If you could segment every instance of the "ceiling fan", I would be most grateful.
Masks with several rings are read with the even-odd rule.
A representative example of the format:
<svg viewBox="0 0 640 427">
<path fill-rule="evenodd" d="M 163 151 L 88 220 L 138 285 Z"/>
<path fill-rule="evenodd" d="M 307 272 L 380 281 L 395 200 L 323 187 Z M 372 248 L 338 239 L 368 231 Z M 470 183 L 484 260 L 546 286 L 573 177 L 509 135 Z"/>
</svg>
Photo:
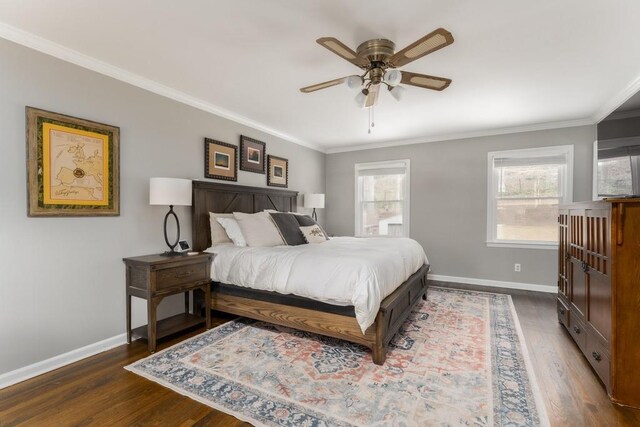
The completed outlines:
<svg viewBox="0 0 640 427">
<path fill-rule="evenodd" d="M 318 39 L 317 43 L 363 70 L 363 74 L 344 77 L 305 87 L 299 90 L 304 93 L 308 93 L 345 83 L 351 88 L 360 90 L 355 101 L 361 108 L 367 108 L 375 105 L 382 85 L 386 86 L 394 98 L 399 101 L 404 91 L 400 83 L 427 89 L 442 91 L 450 85 L 451 79 L 397 70 L 398 68 L 447 46 L 453 43 L 454 39 L 449 31 L 439 28 L 399 51 L 395 53 L 395 45 L 392 41 L 385 39 L 374 39 L 366 41 L 358 46 L 355 52 L 347 46 L 335 38 L 325 37 Z"/>
</svg>

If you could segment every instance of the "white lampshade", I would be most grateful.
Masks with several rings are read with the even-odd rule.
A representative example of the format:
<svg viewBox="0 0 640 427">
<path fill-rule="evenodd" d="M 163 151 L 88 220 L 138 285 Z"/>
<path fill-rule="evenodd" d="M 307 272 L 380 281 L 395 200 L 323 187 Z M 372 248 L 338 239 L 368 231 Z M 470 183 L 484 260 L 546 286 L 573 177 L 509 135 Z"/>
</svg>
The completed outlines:
<svg viewBox="0 0 640 427">
<path fill-rule="evenodd" d="M 367 96 L 363 91 L 360 91 L 356 96 L 354 99 L 357 106 L 361 108 L 364 108 Z"/>
<path fill-rule="evenodd" d="M 191 206 L 192 202 L 192 181 L 188 179 L 153 177 L 150 181 L 149 201 L 150 205 L 156 205 Z"/>
<path fill-rule="evenodd" d="M 402 98 L 404 94 L 405 90 L 405 88 L 401 86 L 396 86 L 389 90 L 391 94 L 396 101 L 400 101 Z"/>
<path fill-rule="evenodd" d="M 346 81 L 346 85 L 351 89 L 356 90 L 360 90 L 363 83 L 363 78 L 360 76 L 356 75 L 352 75 L 347 77 Z"/>
<path fill-rule="evenodd" d="M 397 85 L 401 82 L 402 78 L 402 72 L 396 69 L 391 69 L 386 71 L 383 77 L 384 81 L 385 82 L 392 87 Z"/>
<path fill-rule="evenodd" d="M 319 193 L 312 193 L 310 194 L 306 194 L 304 198 L 304 208 L 324 208 L 325 204 L 325 194 Z"/>
</svg>

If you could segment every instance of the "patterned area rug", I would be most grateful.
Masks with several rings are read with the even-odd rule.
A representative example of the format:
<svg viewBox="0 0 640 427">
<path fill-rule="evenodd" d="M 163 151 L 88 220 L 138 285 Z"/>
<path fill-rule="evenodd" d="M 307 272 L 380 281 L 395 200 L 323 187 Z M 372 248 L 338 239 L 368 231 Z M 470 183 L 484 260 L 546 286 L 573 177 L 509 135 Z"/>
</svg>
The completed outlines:
<svg viewBox="0 0 640 427">
<path fill-rule="evenodd" d="M 242 318 L 225 324 L 130 365 L 127 369 L 212 407 L 258 426 L 383 426 L 458 426 L 535 426 L 548 424 L 543 405 L 535 381 L 511 298 L 507 295 L 431 287 L 427 299 L 417 307 L 394 339 L 384 367 L 373 365 L 369 350 L 355 344 Z"/>
</svg>

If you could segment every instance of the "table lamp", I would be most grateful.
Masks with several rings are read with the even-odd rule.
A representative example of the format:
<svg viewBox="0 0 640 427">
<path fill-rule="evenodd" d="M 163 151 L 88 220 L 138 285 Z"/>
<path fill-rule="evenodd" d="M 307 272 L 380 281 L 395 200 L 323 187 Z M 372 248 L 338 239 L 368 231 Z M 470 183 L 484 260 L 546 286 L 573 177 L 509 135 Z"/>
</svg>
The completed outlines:
<svg viewBox="0 0 640 427">
<path fill-rule="evenodd" d="M 180 227 L 178 218 L 173 209 L 174 206 L 191 206 L 192 202 L 192 181 L 188 179 L 157 177 L 150 178 L 149 205 L 169 205 L 169 212 L 165 215 L 164 222 L 164 236 L 166 244 L 169 246 L 170 250 L 161 255 L 172 256 L 181 255 L 181 253 L 174 250 L 179 241 L 180 235 Z M 175 219 L 177 230 L 176 238 L 174 243 L 170 243 L 167 234 L 167 223 L 169 216 L 173 216 Z"/>
<path fill-rule="evenodd" d="M 304 208 L 313 208 L 312 217 L 317 222 L 317 217 L 316 208 L 324 208 L 325 204 L 325 194 L 319 193 L 311 193 L 304 196 Z"/>
</svg>

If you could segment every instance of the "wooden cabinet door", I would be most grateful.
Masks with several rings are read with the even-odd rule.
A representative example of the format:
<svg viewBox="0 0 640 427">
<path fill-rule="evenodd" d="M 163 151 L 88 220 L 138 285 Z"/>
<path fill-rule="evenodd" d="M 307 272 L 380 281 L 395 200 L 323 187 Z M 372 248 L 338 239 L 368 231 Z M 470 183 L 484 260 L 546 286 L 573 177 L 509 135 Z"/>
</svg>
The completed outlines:
<svg viewBox="0 0 640 427">
<path fill-rule="evenodd" d="M 610 212 L 608 208 L 598 209 L 587 209 L 585 215 L 586 236 L 585 261 L 588 267 L 586 277 L 587 281 L 588 299 L 587 321 L 606 343 L 610 341 L 611 329 L 611 248 Z"/>
<path fill-rule="evenodd" d="M 569 300 L 569 262 L 570 258 L 569 245 L 569 211 L 566 209 L 561 209 L 558 216 L 559 230 L 558 266 L 558 292 L 567 304 Z"/>
<path fill-rule="evenodd" d="M 587 288 L 586 275 L 583 262 L 572 257 L 569 266 L 570 299 L 570 304 L 573 312 L 582 320 L 586 319 L 587 307 Z"/>
<path fill-rule="evenodd" d="M 568 288 L 570 305 L 572 310 L 583 320 L 585 319 L 587 310 L 587 294 L 584 259 L 585 255 L 585 209 L 571 209 L 568 214 L 569 260 L 567 264 L 568 270 Z"/>
</svg>

